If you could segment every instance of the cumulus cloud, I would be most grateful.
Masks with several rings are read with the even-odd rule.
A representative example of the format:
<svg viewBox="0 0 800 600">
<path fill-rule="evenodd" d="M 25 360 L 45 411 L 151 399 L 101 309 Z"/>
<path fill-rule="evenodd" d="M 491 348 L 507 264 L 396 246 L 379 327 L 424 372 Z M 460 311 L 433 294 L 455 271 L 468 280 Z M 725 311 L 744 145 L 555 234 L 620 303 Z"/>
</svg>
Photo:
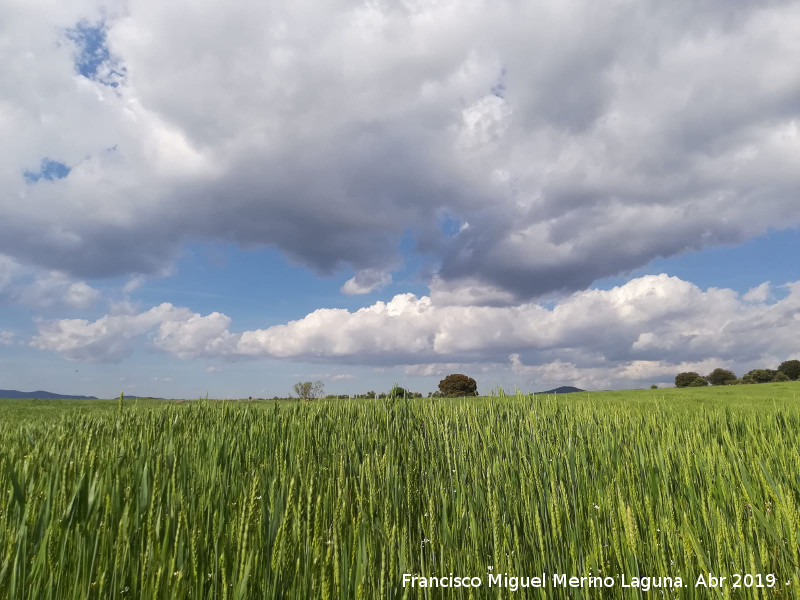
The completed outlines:
<svg viewBox="0 0 800 600">
<path fill-rule="evenodd" d="M 205 316 L 193 314 L 187 317 L 183 312 L 175 311 L 169 320 L 162 320 L 154 336 L 154 342 L 157 347 L 180 358 L 192 358 L 200 356 L 218 356 L 230 353 L 235 338 L 228 330 L 232 320 L 225 315 L 215 312 Z"/>
<path fill-rule="evenodd" d="M 590 290 L 569 295 L 550 310 L 534 302 L 505 307 L 437 306 L 428 298 L 404 294 L 353 312 L 340 309 L 320 309 L 299 320 L 261 330 L 243 332 L 236 350 L 253 355 L 314 357 L 320 359 L 350 359 L 419 363 L 414 357 L 437 361 L 442 356 L 486 360 L 516 352 L 549 362 L 558 357 L 565 362 L 590 362 L 599 358 L 621 362 L 636 360 L 703 360 L 709 357 L 755 357 L 767 352 L 786 354 L 797 348 L 796 334 L 800 321 L 800 284 L 790 284 L 788 297 L 774 304 L 744 302 L 733 290 L 711 288 L 705 291 L 678 278 L 661 275 L 642 277 L 608 291 Z"/>
<path fill-rule="evenodd" d="M 756 302 L 728 289 L 701 289 L 689 282 L 662 274 L 638 278 L 610 290 L 590 290 L 574 293 L 548 308 L 532 302 L 509 306 L 437 306 L 428 298 L 405 293 L 352 312 L 344 309 L 319 309 L 295 321 L 263 329 L 231 333 L 229 317 L 218 313 L 202 316 L 166 303 L 142 313 L 110 315 L 93 322 L 71 319 L 41 323 L 33 345 L 74 359 L 115 360 L 131 351 L 136 337 L 148 334 L 155 347 L 180 357 L 269 357 L 338 364 L 405 366 L 407 374 L 427 376 L 462 370 L 489 369 L 498 364 L 541 381 L 570 381 L 594 388 L 666 377 L 679 369 L 710 370 L 711 365 L 754 368 L 755 363 L 771 365 L 800 351 L 800 281 L 786 285 L 788 295 L 774 303 Z"/>
<path fill-rule="evenodd" d="M 346 281 L 341 288 L 342 292 L 347 295 L 355 295 L 366 294 L 384 287 L 392 282 L 392 275 L 384 270 L 374 269 L 366 269 L 360 271 L 352 278 Z"/>
<path fill-rule="evenodd" d="M 31 342 L 32 347 L 56 352 L 68 359 L 98 362 L 117 362 L 132 353 L 136 339 L 158 326 L 165 328 L 165 334 L 160 337 L 163 347 L 173 350 L 178 354 L 184 355 L 183 346 L 171 339 L 169 334 L 175 330 L 172 323 L 181 323 L 185 326 L 176 328 L 190 337 L 192 333 L 188 322 L 199 317 L 187 309 L 175 307 L 167 302 L 141 313 L 125 312 L 107 315 L 93 322 L 82 319 L 64 319 L 39 322 L 38 333 Z"/>
<path fill-rule="evenodd" d="M 15 339 L 15 335 L 13 332 L 0 330 L 0 346 L 5 345 L 9 345 L 13 344 Z"/>
<path fill-rule="evenodd" d="M 13 296 L 16 301 L 27 306 L 37 308 L 49 308 L 61 306 L 66 306 L 74 308 L 87 308 L 93 305 L 99 297 L 99 292 L 83 281 L 73 281 L 61 272 L 51 272 L 35 279 L 32 283 L 20 287 Z"/>
<path fill-rule="evenodd" d="M 750 302 L 765 302 L 769 298 L 770 292 L 770 282 L 765 282 L 749 290 L 743 296 L 743 300 Z"/>
<path fill-rule="evenodd" d="M 0 150 L 0 220 L 5 224 L 0 253 L 78 278 L 160 273 L 188 240 L 223 240 L 247 246 L 270 245 L 317 272 L 329 274 L 351 267 L 357 274 L 341 288 L 346 293 L 364 293 L 388 282 L 388 273 L 399 264 L 397 244 L 408 233 L 440 284 L 439 290 L 472 289 L 477 303 L 512 305 L 553 292 L 585 289 L 593 280 L 643 265 L 655 257 L 746 239 L 769 229 L 800 225 L 795 205 L 800 183 L 797 113 L 800 4 L 791 1 L 733 2 L 722 0 L 599 4 L 590 0 L 517 2 L 478 0 L 407 2 L 256 3 L 234 0 L 223 4 L 145 0 L 123 3 L 85 0 L 7 3 L 0 7 L 0 34 L 18 60 L 9 62 L 0 87 L 3 100 L 0 134 L 16 142 Z M 45 160 L 62 166 L 52 177 L 24 177 L 41 170 Z M 445 214 L 462 223 L 457 234 L 447 231 Z"/>
</svg>

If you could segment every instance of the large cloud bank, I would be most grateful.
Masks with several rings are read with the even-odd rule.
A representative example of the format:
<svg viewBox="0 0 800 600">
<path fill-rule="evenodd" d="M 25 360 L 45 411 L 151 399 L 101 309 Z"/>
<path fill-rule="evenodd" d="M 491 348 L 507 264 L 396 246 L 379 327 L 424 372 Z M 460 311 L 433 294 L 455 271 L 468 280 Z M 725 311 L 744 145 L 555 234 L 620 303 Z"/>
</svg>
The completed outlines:
<svg viewBox="0 0 800 600">
<path fill-rule="evenodd" d="M 396 245 L 410 231 L 442 302 L 511 305 L 551 292 L 583 290 L 593 281 L 687 249 L 739 241 L 772 228 L 799 224 L 800 146 L 797 115 L 800 92 L 800 3 L 719 0 L 643 2 L 441 0 L 225 3 L 143 0 L 103 3 L 80 0 L 73 2 L 4 3 L 0 8 L 0 36 L 13 53 L 0 80 L 0 132 L 7 143 L 0 150 L 0 252 L 20 263 L 80 279 L 163 272 L 186 240 L 224 240 L 248 246 L 269 244 L 321 274 L 352 267 L 356 275 L 342 287 L 347 294 L 365 293 L 386 284 L 402 261 Z M 504 314 L 478 310 L 440 315 L 466 319 L 467 332 L 458 334 L 421 325 L 435 309 L 425 300 L 403 297 L 350 317 L 322 311 L 288 327 L 313 331 L 316 320 L 341 320 L 349 326 L 399 313 L 418 316 L 410 329 L 337 344 L 318 334 L 319 353 L 348 355 L 351 344 L 371 344 L 376 351 L 470 354 L 479 343 L 470 323 L 498 320 L 497 351 L 511 351 L 520 335 L 542 349 L 577 326 L 529 305 Z M 263 332 L 242 337 L 240 350 L 290 355 L 296 343 Z M 706 339 L 700 325 L 687 334 L 688 352 Z M 643 354 L 656 348 L 646 335 L 637 342 Z M 505 330 L 512 314 L 529 324 Z M 621 323 L 619 337 L 635 325 Z"/>
<path fill-rule="evenodd" d="M 504 365 L 515 372 L 546 381 L 572 381 L 591 387 L 628 384 L 651 379 L 668 380 L 680 369 L 709 370 L 715 366 L 772 366 L 800 349 L 800 281 L 785 286 L 783 299 L 768 303 L 769 285 L 741 296 L 729 289 L 702 289 L 677 278 L 663 275 L 643 277 L 607 291 L 591 290 L 574 293 L 550 309 L 534 303 L 505 307 L 436 306 L 429 298 L 404 294 L 353 312 L 341 309 L 319 309 L 296 321 L 263 329 L 234 333 L 230 331 L 231 320 L 218 312 L 203 316 L 167 303 L 139 313 L 129 308 L 94 321 L 67 319 L 42 322 L 32 345 L 77 360 L 116 361 L 133 351 L 137 338 L 146 335 L 154 347 L 183 358 L 203 357 L 236 359 L 270 357 L 310 361 L 392 366 L 404 364 L 409 375 L 435 375 L 462 365 Z"/>
</svg>

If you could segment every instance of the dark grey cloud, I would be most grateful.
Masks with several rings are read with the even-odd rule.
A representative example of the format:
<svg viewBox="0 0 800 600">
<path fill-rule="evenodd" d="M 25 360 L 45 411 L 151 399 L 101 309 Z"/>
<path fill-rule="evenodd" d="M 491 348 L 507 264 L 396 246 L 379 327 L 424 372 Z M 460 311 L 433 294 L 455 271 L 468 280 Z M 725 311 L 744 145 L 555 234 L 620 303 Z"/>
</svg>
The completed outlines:
<svg viewBox="0 0 800 600">
<path fill-rule="evenodd" d="M 32 57 L 34 64 L 11 64 L 0 86 L 8 119 L 0 121 L 0 132 L 16 144 L 1 150 L 0 254 L 83 278 L 164 272 L 185 242 L 224 240 L 247 246 L 271 245 L 322 275 L 355 270 L 365 290 L 402 264 L 396 247 L 403 233 L 411 230 L 432 274 L 432 297 L 453 301 L 462 289 L 477 303 L 500 304 L 585 288 L 592 282 L 686 250 L 738 242 L 768 229 L 800 225 L 796 204 L 800 185 L 800 74 L 793 63 L 800 52 L 800 5 L 794 2 L 701 1 L 599 3 L 486 1 L 415 3 L 343 2 L 325 7 L 304 0 L 289 4 L 231 2 L 221 7 L 142 0 L 125 5 L 7 6 L 0 9 L 3 32 L 17 55 Z M 26 181 L 24 173 L 50 156 L 71 169 L 62 179 Z M 86 66 L 116 72 L 113 87 Z M 462 224 L 456 235 L 441 228 L 447 218 Z"/>
</svg>

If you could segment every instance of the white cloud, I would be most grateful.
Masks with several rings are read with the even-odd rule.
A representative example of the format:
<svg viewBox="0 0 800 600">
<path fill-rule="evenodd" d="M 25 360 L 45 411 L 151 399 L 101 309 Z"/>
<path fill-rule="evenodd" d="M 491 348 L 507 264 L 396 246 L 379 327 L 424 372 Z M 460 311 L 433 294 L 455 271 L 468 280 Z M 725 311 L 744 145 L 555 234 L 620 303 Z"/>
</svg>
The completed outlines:
<svg viewBox="0 0 800 600">
<path fill-rule="evenodd" d="M 123 287 L 123 291 L 125 294 L 129 294 L 137 290 L 146 282 L 147 278 L 141 275 L 137 275 L 132 277 L 125 283 Z"/>
<path fill-rule="evenodd" d="M 351 374 L 344 373 L 342 374 L 336 374 L 331 377 L 331 381 L 346 381 L 355 380 L 356 378 L 355 376 Z"/>
<path fill-rule="evenodd" d="M 800 352 L 800 282 L 787 284 L 788 295 L 774 303 L 748 301 L 731 290 L 711 288 L 704 291 L 687 281 L 663 275 L 640 277 L 612 290 L 589 290 L 572 294 L 549 308 L 531 303 L 508 306 L 437 306 L 427 297 L 402 294 L 353 312 L 342 309 L 319 309 L 296 321 L 259 330 L 231 333 L 229 317 L 218 313 L 202 316 L 166 303 L 142 313 L 105 316 L 94 323 L 72 319 L 42 323 L 33 345 L 74 359 L 115 360 L 130 352 L 136 338 L 148 333 L 157 348 L 180 357 L 273 357 L 343 364 L 404 366 L 408 375 L 432 376 L 446 372 L 492 368 L 495 364 L 543 382 L 580 382 L 594 388 L 667 377 L 677 369 L 707 369 L 713 365 L 752 368 L 770 365 Z"/>
<path fill-rule="evenodd" d="M 743 295 L 743 300 L 750 302 L 765 302 L 769 298 L 770 292 L 770 282 L 765 282 L 751 289 Z"/>
<path fill-rule="evenodd" d="M 77 309 L 85 309 L 94 305 L 100 295 L 99 291 L 82 281 L 76 281 L 64 273 L 56 271 L 47 271 L 34 267 L 24 266 L 11 257 L 0 255 L 0 301 L 18 304 L 34 309 L 70 308 Z"/>
<path fill-rule="evenodd" d="M 12 345 L 15 340 L 15 335 L 13 332 L 0 330 L 0 346 L 7 345 Z"/>
<path fill-rule="evenodd" d="M 200 356 L 219 356 L 231 353 L 234 340 L 234 336 L 228 332 L 231 319 L 222 313 L 215 312 L 205 316 L 194 314 L 188 317 L 181 313 L 176 314 L 176 318 L 161 322 L 155 334 L 154 340 L 157 347 L 180 358 L 192 358 Z"/>
<path fill-rule="evenodd" d="M 347 295 L 355 295 L 366 294 L 384 287 L 392 282 L 392 275 L 384 270 L 374 269 L 359 270 L 354 277 L 346 281 L 341 288 L 342 292 Z"/>
<path fill-rule="evenodd" d="M 49 308 L 63 306 L 79 309 L 92 307 L 99 297 L 99 292 L 83 281 L 73 281 L 62 273 L 51 272 L 27 285 L 20 286 L 15 296 L 16 301 L 27 306 L 35 308 Z"/>
<path fill-rule="evenodd" d="M 186 322 L 197 316 L 187 309 L 175 307 L 167 302 L 141 313 L 123 313 L 107 315 L 93 322 L 82 319 L 65 319 L 39 322 L 38 335 L 33 338 L 31 345 L 42 350 L 50 350 L 58 353 L 70 360 L 81 360 L 99 362 L 117 362 L 132 352 L 136 339 L 157 326 L 165 325 L 168 333 L 172 322 Z M 180 344 L 171 344 L 167 336 L 166 346 L 180 353 L 182 349 Z M 188 326 L 181 331 L 190 330 Z"/>
<path fill-rule="evenodd" d="M 318 380 L 335 382 L 342 381 L 348 381 L 357 379 L 357 377 L 351 374 L 347 373 L 315 372 L 310 375 L 296 374 L 292 376 L 304 378 L 308 377 L 313 380 Z"/>
<path fill-rule="evenodd" d="M 562 3 L 474 0 L 427 2 L 256 3 L 234 0 L 223 4 L 150 0 L 122 4 L 84 0 L 2 4 L 0 34 L 13 56 L 0 83 L 0 135 L 15 142 L 0 149 L 0 220 L 5 226 L 0 253 L 76 279 L 161 273 L 187 241 L 208 240 L 275 247 L 321 274 L 352 268 L 357 274 L 343 286 L 343 293 L 365 293 L 386 284 L 399 263 L 398 246 L 408 235 L 445 289 L 469 288 L 490 304 L 514 304 L 554 292 L 584 289 L 595 280 L 691 249 L 736 242 L 769 230 L 800 226 L 797 111 L 800 4 L 792 2 L 617 3 L 611 7 L 587 0 Z M 66 33 L 82 22 L 105 27 L 110 58 L 89 79 L 76 72 L 77 48 Z M 45 157 L 72 168 L 64 179 L 25 182 L 24 172 L 37 169 Z M 463 224 L 457 236 L 442 230 L 443 213 Z M 86 302 L 86 290 L 74 289 L 75 302 Z"/>
<path fill-rule="evenodd" d="M 468 371 L 473 372 L 477 371 L 484 372 L 495 370 L 503 369 L 504 365 L 497 363 L 482 363 L 478 364 L 462 363 L 425 363 L 421 364 L 405 365 L 403 368 L 405 374 L 409 376 L 423 377 L 434 376 L 444 376 L 448 374 Z"/>
<path fill-rule="evenodd" d="M 404 368 L 404 373 L 409 376 L 427 377 L 428 376 L 443 376 L 463 369 L 463 365 L 459 363 L 432 363 L 428 364 L 424 364 L 406 365 Z"/>
<path fill-rule="evenodd" d="M 412 294 L 396 295 L 389 303 L 380 302 L 352 313 L 342 309 L 319 309 L 299 320 L 261 330 L 243 332 L 236 347 L 238 352 L 250 356 L 267 355 L 282 357 L 292 357 L 302 355 L 324 358 L 331 358 L 373 354 L 377 357 L 401 352 L 405 354 L 422 353 L 429 351 L 434 333 L 430 321 L 432 314 L 429 298 L 418 299 Z"/>
</svg>

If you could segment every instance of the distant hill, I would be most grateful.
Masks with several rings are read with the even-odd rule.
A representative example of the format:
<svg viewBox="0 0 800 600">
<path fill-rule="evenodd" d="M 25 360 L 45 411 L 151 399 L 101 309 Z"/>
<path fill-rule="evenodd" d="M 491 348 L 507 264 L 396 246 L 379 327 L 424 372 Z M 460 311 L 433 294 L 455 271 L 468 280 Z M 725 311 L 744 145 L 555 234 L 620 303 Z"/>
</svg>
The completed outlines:
<svg viewBox="0 0 800 600">
<path fill-rule="evenodd" d="M 578 392 L 582 392 L 587 391 L 576 387 L 570 386 L 562 386 L 560 387 L 536 393 L 540 394 L 562 394 Z"/>
<path fill-rule="evenodd" d="M 65 395 L 39 390 L 31 392 L 24 392 L 16 390 L 6 390 L 0 389 L 0 398 L 21 399 L 28 398 L 35 399 L 77 399 L 96 400 L 97 398 L 93 396 L 73 395 Z"/>
</svg>

